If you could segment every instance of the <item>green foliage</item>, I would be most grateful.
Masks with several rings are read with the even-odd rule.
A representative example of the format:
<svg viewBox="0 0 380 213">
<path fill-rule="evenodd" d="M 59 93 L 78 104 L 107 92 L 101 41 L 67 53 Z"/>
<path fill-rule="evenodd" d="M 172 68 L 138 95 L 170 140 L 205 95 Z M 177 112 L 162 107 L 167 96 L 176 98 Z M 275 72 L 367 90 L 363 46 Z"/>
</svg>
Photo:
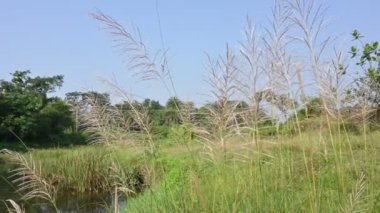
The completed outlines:
<svg viewBox="0 0 380 213">
<path fill-rule="evenodd" d="M 170 98 L 169 98 L 166 104 L 166 108 L 171 109 L 180 109 L 182 104 L 184 103 L 177 97 L 172 97 Z"/>
<path fill-rule="evenodd" d="M 63 136 L 65 130 L 73 125 L 72 113 L 69 106 L 61 100 L 56 100 L 48 103 L 37 115 L 36 122 L 36 126 L 35 133 L 39 135 L 45 135 L 49 141 L 56 141 Z"/>
<path fill-rule="evenodd" d="M 166 125 L 170 125 L 179 124 L 183 121 L 181 119 L 180 112 L 178 110 L 170 108 L 168 108 L 163 111 L 164 122 Z"/>
<path fill-rule="evenodd" d="M 168 158 L 160 159 L 162 165 L 165 173 L 164 179 L 161 185 L 164 189 L 165 190 L 169 191 L 181 184 L 186 182 L 186 175 L 187 177 L 186 171 L 187 163 L 186 159 L 170 158 L 171 157 Z"/>
<path fill-rule="evenodd" d="M 152 127 L 152 131 L 155 136 L 159 139 L 167 139 L 170 131 L 170 126 L 166 125 L 153 125 Z"/>
<path fill-rule="evenodd" d="M 343 209 L 351 208 L 368 210 L 365 212 L 376 212 L 380 209 L 375 203 L 380 201 L 376 196 L 379 192 L 378 160 L 376 156 L 378 133 L 372 133 L 369 141 L 372 151 L 367 152 L 359 146 L 362 142 L 362 137 L 349 134 L 346 139 L 339 136 L 321 135 L 313 133 L 294 138 L 279 137 L 276 144 L 262 150 L 252 150 L 252 156 L 247 162 L 238 157 L 244 152 L 230 156 L 224 161 L 210 163 L 207 159 L 197 157 L 193 158 L 177 153 L 159 160 L 164 168 L 164 175 L 160 182 L 136 197 L 129 200 L 125 211 L 132 212 L 262 212 L 339 212 Z M 365 193 L 359 198 L 358 191 Z M 350 202 L 355 195 L 356 203 Z M 334 149 L 341 150 L 337 154 Z M 321 140 L 328 144 L 322 145 Z M 245 157 L 250 156 L 244 153 Z"/>
<path fill-rule="evenodd" d="M 30 77 L 30 71 L 17 71 L 12 74 L 11 81 L 0 80 L 0 105 L 1 109 L 0 116 L 0 136 L 5 139 L 16 140 L 15 135 L 26 141 L 34 140 L 51 141 L 55 141 L 61 136 L 67 128 L 71 127 L 73 123 L 71 113 L 69 106 L 58 98 L 48 98 L 47 95 L 63 85 L 63 76 L 59 75 L 50 77 Z"/>
<path fill-rule="evenodd" d="M 90 104 L 88 103 L 91 99 L 92 100 L 96 102 L 100 105 L 110 105 L 110 97 L 108 93 L 101 93 L 94 91 L 89 91 L 87 92 L 72 92 L 66 93 L 65 98 L 66 101 L 73 106 L 77 106 L 85 104 Z"/>
<path fill-rule="evenodd" d="M 145 99 L 141 104 L 141 106 L 145 108 L 148 112 L 148 114 L 150 118 L 153 123 L 153 128 L 158 129 L 164 124 L 164 112 L 165 110 L 163 106 L 157 101 L 149 99 Z M 160 132 L 159 130 L 158 132 Z"/>
<path fill-rule="evenodd" d="M 31 153 L 36 161 L 42 162 L 41 169 L 43 177 L 56 185 L 58 190 L 58 195 L 66 192 L 75 193 L 97 193 L 101 194 L 107 192 L 112 192 L 114 189 L 114 178 L 116 178 L 114 173 L 119 172 L 125 182 L 125 186 L 136 192 L 142 188 L 143 180 L 141 179 L 140 162 L 137 153 L 120 149 L 108 148 L 102 148 L 94 146 L 88 147 L 82 147 L 59 149 L 54 149 L 36 150 Z"/>
<path fill-rule="evenodd" d="M 159 110 L 163 108 L 163 106 L 158 102 L 160 101 L 157 101 L 149 99 L 145 99 L 142 103 L 142 106 L 150 110 Z"/>
<path fill-rule="evenodd" d="M 302 109 L 297 112 L 297 114 L 298 118 L 302 120 L 306 118 L 320 117 L 322 115 L 323 111 L 323 103 L 321 98 L 315 97 L 317 98 L 313 98 L 307 102 L 306 106 Z M 293 118 L 294 120 L 294 117 Z"/>
<path fill-rule="evenodd" d="M 362 40 L 363 36 L 355 29 L 352 34 L 354 41 L 358 41 L 361 45 L 360 47 L 354 46 L 351 47 L 351 57 L 357 59 L 358 61 L 356 64 L 360 66 L 364 70 L 365 74 L 364 76 L 359 78 L 357 83 L 359 87 L 353 90 L 356 96 L 366 96 L 369 102 L 377 106 L 380 104 L 380 49 L 379 42 L 377 41 L 365 43 Z"/>
<path fill-rule="evenodd" d="M 177 146 L 166 147 L 157 158 L 141 158 L 142 151 L 117 147 L 109 148 L 96 146 L 67 149 L 36 150 L 32 152 L 34 159 L 41 162 L 43 177 L 55 184 L 59 191 L 69 190 L 72 194 L 84 192 L 89 194 L 93 193 L 112 192 L 116 167 L 118 178 L 124 180 L 124 185 L 138 194 L 130 196 L 125 210 L 129 212 L 283 212 L 338 212 L 342 209 L 368 209 L 368 212 L 378 212 L 380 182 L 379 175 L 379 159 L 377 154 L 380 148 L 378 141 L 379 131 L 366 134 L 367 149 L 363 144 L 363 135 L 355 135 L 334 124 L 324 132 L 314 131 L 291 137 L 287 137 L 279 135 L 268 140 L 262 140 L 263 147 L 259 149 L 255 146 L 244 149 L 235 149 L 225 152 L 214 151 L 206 154 L 204 149 L 194 153 Z M 199 150 L 196 145 L 190 143 L 189 150 Z M 216 161 L 209 158 L 228 155 Z M 343 133 L 339 134 L 333 129 L 341 128 Z"/>
<path fill-rule="evenodd" d="M 179 98 L 175 97 L 170 97 L 172 98 L 169 98 L 166 104 L 166 108 L 164 112 L 164 120 L 165 124 L 170 125 L 176 124 L 180 124 L 182 121 L 181 114 L 180 116 L 180 111 L 182 107 L 183 103 Z"/>
<path fill-rule="evenodd" d="M 168 138 L 172 140 L 176 143 L 185 144 L 191 142 L 195 138 L 195 134 L 192 128 L 189 124 L 184 124 L 180 125 L 175 125 L 170 128 L 170 132 L 169 133 Z"/>
</svg>

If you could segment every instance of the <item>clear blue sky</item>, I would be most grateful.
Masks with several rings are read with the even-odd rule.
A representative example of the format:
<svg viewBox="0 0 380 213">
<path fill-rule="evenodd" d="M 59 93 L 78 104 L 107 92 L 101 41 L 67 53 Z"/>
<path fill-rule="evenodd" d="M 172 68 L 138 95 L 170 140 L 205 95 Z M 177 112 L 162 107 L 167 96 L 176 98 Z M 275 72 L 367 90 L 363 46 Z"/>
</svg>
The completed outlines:
<svg viewBox="0 0 380 213">
<path fill-rule="evenodd" d="M 9 79 L 9 73 L 18 70 L 31 70 L 33 75 L 39 75 L 46 76 L 60 74 L 65 75 L 65 82 L 63 88 L 56 94 L 62 96 L 67 92 L 79 90 L 93 89 L 103 91 L 104 87 L 97 80 L 97 76 L 108 78 L 115 76 L 126 89 L 142 96 L 160 100 L 162 102 L 168 98 L 167 94 L 159 84 L 151 82 L 137 83 L 128 73 L 126 66 L 112 48 L 112 43 L 106 33 L 99 29 L 99 24 L 89 16 L 90 12 L 100 10 L 128 26 L 134 25 L 140 27 L 143 39 L 154 51 L 161 46 L 155 0 L 124 1 L 86 0 L 81 1 L 75 0 L 58 1 L 44 0 L 27 1 L 23 0 L 1 0 L 0 5 L 0 79 Z M 158 7 L 160 15 L 165 45 L 170 48 L 170 63 L 179 97 L 198 102 L 205 99 L 198 95 L 203 89 L 206 58 L 205 51 L 214 57 L 223 52 L 224 47 L 227 42 L 235 46 L 238 40 L 242 39 L 241 32 L 245 23 L 245 18 L 248 14 L 257 25 L 263 25 L 267 23 L 274 0 L 175 0 L 158 0 Z M 349 47 L 349 33 L 354 29 L 358 29 L 370 40 L 380 40 L 380 0 L 375 0 L 315 0 L 319 2 L 326 2 L 330 7 L 328 15 L 332 23 L 327 32 L 334 36 L 340 36 L 347 39 L 347 47 Z"/>
</svg>

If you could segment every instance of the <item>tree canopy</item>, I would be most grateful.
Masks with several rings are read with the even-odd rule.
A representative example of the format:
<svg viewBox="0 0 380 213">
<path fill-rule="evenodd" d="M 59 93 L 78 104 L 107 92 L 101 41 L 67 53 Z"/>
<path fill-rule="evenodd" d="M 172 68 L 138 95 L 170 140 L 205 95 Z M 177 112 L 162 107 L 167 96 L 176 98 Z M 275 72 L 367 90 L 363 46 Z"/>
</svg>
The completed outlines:
<svg viewBox="0 0 380 213">
<path fill-rule="evenodd" d="M 0 137 L 4 140 L 13 140 L 16 136 L 24 140 L 36 140 L 42 139 L 45 141 L 51 141 L 55 140 L 62 135 L 65 129 L 69 128 L 72 124 L 72 119 L 70 107 L 63 101 L 59 98 L 55 97 L 48 97 L 48 94 L 54 92 L 63 85 L 63 76 L 59 75 L 48 77 L 30 77 L 30 71 L 15 71 L 12 75 L 11 81 L 0 80 L 0 109 Z"/>
</svg>

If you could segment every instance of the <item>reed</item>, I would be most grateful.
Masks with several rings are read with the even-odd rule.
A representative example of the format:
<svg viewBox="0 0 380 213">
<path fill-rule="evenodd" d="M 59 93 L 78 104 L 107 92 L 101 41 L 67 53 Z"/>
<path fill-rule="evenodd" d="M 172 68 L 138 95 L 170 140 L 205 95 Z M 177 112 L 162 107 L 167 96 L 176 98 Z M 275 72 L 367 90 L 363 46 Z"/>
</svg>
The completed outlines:
<svg viewBox="0 0 380 213">
<path fill-rule="evenodd" d="M 33 199 L 42 200 L 47 203 L 51 205 L 56 212 L 59 212 L 56 203 L 56 188 L 49 182 L 43 177 L 41 167 L 38 163 L 35 162 L 30 152 L 25 156 L 17 152 L 7 151 L 6 153 L 9 157 L 10 161 L 17 166 L 16 168 L 11 171 L 12 175 L 8 178 L 11 179 L 12 183 L 16 185 L 18 193 L 22 194 L 21 200 L 28 201 Z M 8 201 L 13 207 L 14 209 L 18 209 L 17 204 L 13 201 Z"/>
<path fill-rule="evenodd" d="M 277 0 L 272 15 L 272 22 L 269 27 L 262 29 L 264 37 L 260 37 L 261 32 L 248 19 L 240 49 L 236 51 L 227 45 L 225 54 L 215 60 L 209 57 L 207 83 L 211 89 L 208 96 L 210 100 L 203 112 L 208 125 L 197 123 L 189 106 L 182 107 L 176 106 L 182 122 L 195 133 L 195 137 L 201 144 L 186 144 L 186 150 L 179 144 L 159 148 L 152 131 L 149 115 L 144 108 L 136 107 L 133 96 L 115 82 L 104 80 L 107 85 L 131 107 L 132 117 L 141 131 L 133 134 L 117 122 L 123 122 L 122 113 L 111 106 L 97 106 L 96 101 L 87 118 L 87 128 L 103 145 L 62 150 L 34 151 L 33 158 L 43 162 L 40 167 L 20 154 L 14 154 L 19 166 L 17 177 L 26 172 L 27 178 L 16 179 L 21 191 L 26 191 L 26 198 L 35 196 L 55 203 L 55 189 L 70 189 L 77 192 L 92 193 L 106 192 L 114 194 L 115 200 L 122 193 L 128 197 L 127 212 L 357 212 L 361 211 L 376 212 L 380 209 L 379 145 L 379 132 L 368 132 L 368 117 L 371 113 L 367 103 L 358 99 L 354 101 L 360 109 L 355 118 L 360 117 L 358 123 L 342 109 L 352 105 L 345 93 L 351 88 L 350 79 L 346 76 L 345 55 L 337 50 L 332 58 L 328 56 L 326 49 L 331 47 L 331 38 L 322 36 L 325 25 L 325 8 L 312 0 Z M 139 31 L 135 34 L 107 15 L 99 12 L 92 14 L 115 39 L 115 46 L 127 60 L 131 70 L 141 80 L 160 80 L 170 92 L 166 82 L 168 77 L 175 91 L 167 63 L 165 51 L 161 52 L 159 59 L 152 57 L 142 40 Z M 57 186 L 46 182 L 47 177 L 58 182 Z M 129 137 L 130 143 L 113 143 Z M 243 106 L 237 100 L 247 100 L 247 106 Z M 350 125 L 364 130 L 354 132 Z M 116 212 L 121 210 L 116 206 L 109 208 Z M 271 129 L 271 134 L 264 134 L 267 128 Z M 307 98 L 314 95 L 315 101 Z M 304 77 L 311 76 L 311 80 Z"/>
<path fill-rule="evenodd" d="M 9 199 L 4 202 L 6 206 L 8 212 L 11 213 L 25 213 L 25 210 L 17 204 L 14 200 Z"/>
</svg>

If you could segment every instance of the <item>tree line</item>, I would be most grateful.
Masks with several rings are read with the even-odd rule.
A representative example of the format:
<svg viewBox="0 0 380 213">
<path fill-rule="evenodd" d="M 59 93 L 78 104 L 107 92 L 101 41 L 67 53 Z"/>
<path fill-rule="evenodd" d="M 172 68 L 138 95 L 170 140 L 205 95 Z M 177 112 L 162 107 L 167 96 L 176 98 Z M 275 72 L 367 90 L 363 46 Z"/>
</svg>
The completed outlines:
<svg viewBox="0 0 380 213">
<path fill-rule="evenodd" d="M 59 89 L 62 85 L 65 78 L 61 75 L 46 77 L 32 77 L 30 71 L 16 71 L 10 74 L 12 77 L 10 81 L 0 80 L 0 142 L 13 142 L 20 140 L 26 143 L 33 143 L 43 145 L 63 145 L 75 143 L 84 143 L 87 139 L 84 130 L 88 127 L 83 116 L 92 111 L 94 107 L 101 107 L 109 109 L 115 108 L 122 113 L 122 115 L 128 124 L 127 131 L 139 131 L 139 126 L 134 124 L 131 108 L 142 109 L 146 112 L 152 127 L 152 130 L 157 137 L 168 137 L 171 127 L 183 124 L 183 116 L 186 116 L 188 120 L 195 120 L 206 125 L 207 119 L 205 110 L 206 106 L 198 108 L 196 108 L 193 102 L 185 102 L 176 97 L 170 97 L 164 105 L 155 100 L 146 99 L 141 102 L 135 101 L 132 104 L 127 102 L 112 104 L 109 94 L 94 91 L 82 92 L 70 92 L 66 94 L 64 98 L 49 95 Z M 239 103 L 241 108 L 248 106 L 244 101 Z"/>
<path fill-rule="evenodd" d="M 146 99 L 141 102 L 128 100 L 122 103 L 112 104 L 109 94 L 94 91 L 82 92 L 71 92 L 66 94 L 64 98 L 49 96 L 63 85 L 64 79 L 63 75 L 58 75 L 47 77 L 32 77 L 30 71 L 16 71 L 11 74 L 11 81 L 0 80 L 0 142 L 21 140 L 27 143 L 62 145 L 84 143 L 90 139 L 85 130 L 91 127 L 98 128 L 102 125 L 107 125 L 111 128 L 117 127 L 130 132 L 140 132 L 142 127 L 141 121 L 145 122 L 155 137 L 167 138 L 175 131 L 188 131 L 186 124 L 194 124 L 208 128 L 214 132 L 218 131 L 230 125 L 243 126 L 252 124 L 265 127 L 270 130 L 263 134 L 275 134 L 272 126 L 279 121 L 274 120 L 262 106 L 261 102 L 266 102 L 285 112 L 291 111 L 290 116 L 285 118 L 286 124 L 295 119 L 301 119 L 318 116 L 323 113 L 325 101 L 319 97 L 309 97 L 306 105 L 298 108 L 296 100 L 289 100 L 271 91 L 259 91 L 253 96 L 258 104 L 251 106 L 244 101 L 238 100 L 227 100 L 221 99 L 197 108 L 192 102 L 185 102 L 176 97 L 172 97 L 167 100 L 166 104 L 162 105 L 156 100 Z M 360 46 L 351 46 L 350 56 L 357 61 L 356 65 L 363 70 L 363 74 L 354 80 L 355 85 L 347 91 L 346 96 L 348 105 L 344 108 L 339 109 L 339 113 L 350 115 L 356 110 L 360 110 L 360 103 L 363 102 L 373 110 L 377 121 L 380 98 L 380 48 L 378 42 L 363 43 L 362 36 L 356 29 L 352 34 L 354 41 L 358 41 Z M 337 63 L 340 75 L 344 75 L 347 68 Z M 140 117 L 135 117 L 137 111 L 141 112 Z M 213 116 L 220 119 L 216 121 L 212 121 Z M 109 116 L 102 119 L 98 116 Z M 234 112 L 234 116 L 228 115 Z M 281 127 L 287 126 L 282 123 Z"/>
</svg>

